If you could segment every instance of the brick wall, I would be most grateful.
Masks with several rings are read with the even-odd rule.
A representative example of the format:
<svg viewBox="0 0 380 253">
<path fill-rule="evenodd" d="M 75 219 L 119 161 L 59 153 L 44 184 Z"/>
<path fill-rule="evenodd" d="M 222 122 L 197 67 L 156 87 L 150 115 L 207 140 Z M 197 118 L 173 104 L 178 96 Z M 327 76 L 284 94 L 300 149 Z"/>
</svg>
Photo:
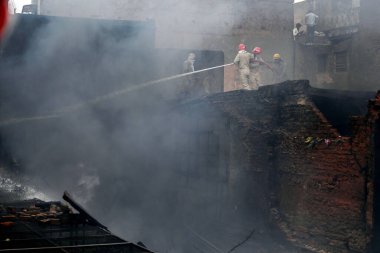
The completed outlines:
<svg viewBox="0 0 380 253">
<path fill-rule="evenodd" d="M 315 105 L 310 95 L 310 88 L 305 81 L 283 83 L 281 85 L 261 87 L 258 91 L 237 91 L 214 95 L 184 108 L 193 112 L 188 115 L 203 115 L 196 120 L 203 124 L 190 124 L 192 129 L 212 131 L 217 125 L 220 134 L 227 137 L 219 140 L 218 144 L 224 151 L 215 159 L 223 158 L 224 177 L 226 181 L 225 190 L 230 208 L 247 208 L 253 217 L 259 215 L 263 220 L 274 222 L 287 238 L 297 247 L 314 252 L 366 252 L 371 233 L 370 226 L 372 213 L 371 194 L 372 181 L 365 172 L 372 148 L 369 142 L 372 130 L 367 128 L 368 120 L 362 117 L 356 118 L 353 137 L 341 136 Z M 202 153 L 203 145 L 194 145 L 195 149 Z M 187 159 L 195 159 L 190 155 Z"/>
<path fill-rule="evenodd" d="M 362 212 L 365 202 L 365 178 L 361 173 L 361 168 L 357 163 L 351 149 L 350 139 L 346 137 L 339 137 L 338 133 L 325 119 L 307 98 L 305 103 L 298 104 L 294 103 L 288 106 L 282 107 L 282 119 L 285 123 L 283 130 L 286 134 L 280 143 L 278 157 L 279 169 L 278 167 L 279 187 L 278 191 L 279 201 L 279 209 L 283 216 L 286 226 L 283 227 L 290 239 L 294 240 L 302 247 L 330 252 L 346 252 L 347 250 L 363 252 L 366 246 L 365 225 Z M 305 143 L 306 137 L 312 137 L 313 141 Z M 330 146 L 324 143 L 324 139 L 329 139 L 331 142 Z"/>
<path fill-rule="evenodd" d="M 378 92 L 375 98 L 370 100 L 368 104 L 368 113 L 363 117 L 355 117 L 353 121 L 354 129 L 354 137 L 352 143 L 352 149 L 356 156 L 357 162 L 362 168 L 361 172 L 365 177 L 365 189 L 366 193 L 365 206 L 364 210 L 365 210 L 364 216 L 368 233 L 371 234 L 373 252 L 376 252 L 380 249 L 376 239 L 379 234 L 379 206 L 378 202 L 379 198 L 377 194 L 379 181 L 378 177 L 379 169 L 378 152 L 378 145 L 379 129 L 378 129 L 380 114 L 380 92 Z"/>
</svg>

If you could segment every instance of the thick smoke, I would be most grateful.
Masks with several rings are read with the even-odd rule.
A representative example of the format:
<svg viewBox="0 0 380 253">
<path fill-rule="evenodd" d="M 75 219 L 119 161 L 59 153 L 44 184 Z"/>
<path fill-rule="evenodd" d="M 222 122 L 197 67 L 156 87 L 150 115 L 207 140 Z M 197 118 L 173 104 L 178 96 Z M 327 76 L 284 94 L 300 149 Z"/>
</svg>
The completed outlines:
<svg viewBox="0 0 380 253">
<path fill-rule="evenodd" d="M 155 46 L 161 48 L 178 48 L 224 50 L 226 62 L 232 62 L 239 43 L 246 43 L 249 50 L 257 46 L 263 47 L 264 58 L 270 60 L 275 52 L 281 52 L 289 63 L 291 59 L 291 32 L 293 20 L 291 0 L 253 1 L 228 1 L 224 0 L 214 1 L 204 1 L 200 0 L 184 1 L 165 0 L 160 2 L 147 0 L 139 1 L 132 1 L 114 0 L 106 3 L 99 0 L 91 1 L 91 4 L 83 0 L 76 1 L 72 0 L 66 1 L 50 0 L 41 2 L 41 14 L 50 15 L 107 19 L 152 20 L 156 23 L 156 31 Z M 283 38 L 287 38 L 284 42 Z"/>
<path fill-rule="evenodd" d="M 181 65 L 186 56 L 185 51 L 152 57 L 154 50 L 150 44 L 149 27 L 122 27 L 128 23 L 71 19 L 20 16 L 14 32 L 3 46 L 1 78 L 2 100 L 2 119 L 42 116 L 39 120 L 22 121 L 17 124 L 3 125 L 2 132 L 4 142 L 18 163 L 23 177 L 20 181 L 27 182 L 54 200 L 60 199 L 64 190 L 68 191 L 96 217 L 118 235 L 135 242 L 141 240 L 154 250 L 176 252 L 191 246 L 186 244 L 189 234 L 186 225 L 197 226 L 208 220 L 217 203 L 208 203 L 207 193 L 213 192 L 215 182 L 206 180 L 191 187 L 188 194 L 182 193 L 184 185 L 176 150 L 190 145 L 183 139 L 181 119 L 176 111 L 181 106 L 172 95 L 185 80 L 180 80 L 157 87 L 146 88 L 52 118 L 44 116 L 54 115 L 62 109 L 113 91 L 160 77 L 165 73 L 181 74 Z M 225 250 L 232 246 L 237 240 L 230 241 Z M 198 206 L 192 206 L 193 199 L 203 197 L 193 202 Z M 186 201 L 179 198 L 187 195 Z M 194 197 L 189 196 L 191 192 L 195 193 Z"/>
<path fill-rule="evenodd" d="M 255 242 L 250 247 L 258 246 L 260 240 L 270 248 L 275 244 L 265 237 L 264 221 L 259 220 L 262 215 L 252 215 L 248 209 L 233 207 L 233 220 L 223 216 L 225 210 L 232 207 L 219 201 L 224 199 L 225 189 L 217 190 L 222 184 L 211 177 L 197 179 L 195 184 L 186 182 L 188 170 L 182 168 L 198 171 L 207 169 L 191 163 L 188 159 L 181 160 L 179 150 L 191 150 L 197 140 L 183 137 L 192 131 L 185 125 L 193 120 L 190 115 L 184 122 L 181 107 L 186 106 L 175 101 L 175 92 L 184 81 L 172 82 L 156 87 L 147 88 L 53 118 L 42 118 L 67 107 L 110 92 L 170 74 L 181 73 L 181 65 L 188 52 L 178 52 L 170 51 L 155 57 L 154 46 L 174 48 L 201 48 L 206 44 L 209 49 L 229 48 L 233 55 L 239 42 L 256 43 L 254 39 L 243 35 L 217 41 L 208 39 L 210 35 L 231 33 L 234 29 L 239 33 L 240 23 L 249 24 L 248 1 L 233 3 L 229 1 L 219 1 L 215 4 L 200 0 L 195 2 L 167 1 L 163 4 L 119 1 L 110 7 L 102 1 L 64 2 L 71 7 L 71 16 L 104 18 L 119 17 L 121 13 L 107 11 L 107 7 L 124 12 L 129 4 L 142 7 L 130 10 L 137 19 L 152 18 L 156 23 L 156 42 L 142 27 L 125 29 L 125 23 L 76 19 L 39 19 L 37 29 L 27 29 L 33 18 L 23 17 L 19 24 L 27 32 L 17 37 L 19 30 L 15 30 L 12 36 L 20 38 L 15 45 L 4 45 L 1 75 L 2 119 L 42 116 L 39 121 L 27 121 L 14 125 L 3 126 L 1 132 L 12 154 L 18 161 L 25 179 L 54 200 L 60 199 L 66 189 L 96 217 L 114 232 L 131 241 L 141 240 L 152 249 L 167 252 L 189 251 L 195 239 L 205 235 L 212 242 L 216 242 L 221 251 L 227 251 L 257 227 Z M 203 19 L 193 19 L 190 14 L 196 12 L 204 13 Z M 170 30 L 175 30 L 179 38 L 170 38 Z M 192 35 L 180 37 L 181 29 Z M 194 117 L 201 118 L 203 112 L 199 111 Z M 112 12 L 111 17 L 101 15 Z M 206 33 L 200 36 L 194 34 L 198 32 Z M 214 196 L 215 191 L 220 194 L 219 198 Z M 176 5 L 176 12 L 169 11 Z M 161 16 L 154 16 L 158 9 Z"/>
</svg>

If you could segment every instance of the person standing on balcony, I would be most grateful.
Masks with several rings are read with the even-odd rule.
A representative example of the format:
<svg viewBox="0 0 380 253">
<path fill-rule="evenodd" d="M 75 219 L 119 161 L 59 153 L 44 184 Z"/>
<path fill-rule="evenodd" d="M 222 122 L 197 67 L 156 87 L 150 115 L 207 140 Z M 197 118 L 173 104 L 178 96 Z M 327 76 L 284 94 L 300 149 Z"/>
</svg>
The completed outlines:
<svg viewBox="0 0 380 253">
<path fill-rule="evenodd" d="M 293 30 L 293 35 L 295 41 L 297 39 L 305 32 L 301 30 L 302 24 L 300 23 L 296 23 L 295 28 Z"/>
<path fill-rule="evenodd" d="M 314 38 L 315 28 L 318 22 L 319 16 L 314 13 L 310 10 L 309 10 L 307 14 L 305 16 L 305 21 L 307 28 L 307 43 L 312 43 L 314 42 Z"/>
</svg>

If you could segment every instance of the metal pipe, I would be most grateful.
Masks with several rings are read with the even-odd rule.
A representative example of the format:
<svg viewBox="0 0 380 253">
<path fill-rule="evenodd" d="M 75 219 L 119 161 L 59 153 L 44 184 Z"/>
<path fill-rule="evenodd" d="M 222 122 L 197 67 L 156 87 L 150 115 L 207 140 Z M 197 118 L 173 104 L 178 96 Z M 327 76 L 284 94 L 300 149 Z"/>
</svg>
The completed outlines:
<svg viewBox="0 0 380 253">
<path fill-rule="evenodd" d="M 63 195 L 63 199 L 66 201 L 74 208 L 86 219 L 89 224 L 97 226 L 102 228 L 108 231 L 107 227 L 102 224 L 94 218 L 78 203 L 73 199 L 67 191 L 65 191 Z"/>
</svg>

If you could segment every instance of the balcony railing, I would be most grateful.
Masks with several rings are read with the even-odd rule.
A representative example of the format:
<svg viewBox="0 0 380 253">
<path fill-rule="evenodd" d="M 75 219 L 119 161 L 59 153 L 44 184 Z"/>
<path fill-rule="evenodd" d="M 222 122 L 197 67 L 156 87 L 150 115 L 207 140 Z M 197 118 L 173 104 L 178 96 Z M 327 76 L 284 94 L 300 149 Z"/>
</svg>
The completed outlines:
<svg viewBox="0 0 380 253">
<path fill-rule="evenodd" d="M 344 13 L 338 13 L 335 15 L 327 15 L 321 18 L 317 29 L 320 31 L 326 31 L 339 28 L 354 26 L 358 25 L 360 20 L 359 15 L 359 8 L 353 8 Z"/>
</svg>

